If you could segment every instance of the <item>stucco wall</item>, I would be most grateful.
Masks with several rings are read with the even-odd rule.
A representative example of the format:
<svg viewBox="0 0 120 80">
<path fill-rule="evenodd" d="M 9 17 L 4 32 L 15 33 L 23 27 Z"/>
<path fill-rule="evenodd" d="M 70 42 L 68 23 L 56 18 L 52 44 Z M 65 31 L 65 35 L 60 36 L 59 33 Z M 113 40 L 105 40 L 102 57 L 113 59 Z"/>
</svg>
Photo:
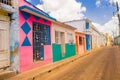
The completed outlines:
<svg viewBox="0 0 120 80">
<path fill-rule="evenodd" d="M 65 25 L 61 25 L 54 23 L 52 23 L 52 43 L 53 57 L 53 62 L 54 62 L 64 59 L 68 58 L 72 56 L 76 55 L 76 51 L 75 40 L 75 31 L 73 29 L 65 28 Z M 58 31 L 66 33 L 65 34 L 65 45 L 64 43 L 65 49 L 65 53 L 63 57 L 62 53 L 62 48 L 61 44 L 56 44 L 55 41 L 55 31 Z M 70 33 L 73 35 L 73 40 L 74 40 L 73 44 L 70 44 L 68 40 L 68 38 L 67 34 Z"/>
<path fill-rule="evenodd" d="M 16 9 L 16 13 L 15 11 L 12 15 L 12 19 L 14 20 L 11 21 L 10 32 L 10 47 L 11 59 L 10 57 L 11 61 L 11 70 L 18 71 L 19 73 L 19 42 L 20 44 L 19 39 L 19 26 L 18 28 L 19 22 L 18 13 Z"/>
<path fill-rule="evenodd" d="M 19 23 L 20 33 L 20 72 L 23 72 L 34 68 L 39 67 L 46 64 L 51 63 L 52 63 L 52 47 L 51 43 L 50 45 L 45 45 L 43 46 L 44 52 L 43 50 L 44 54 L 44 59 L 43 61 L 33 62 L 33 40 L 32 33 L 33 33 L 32 29 L 32 25 L 33 21 L 36 22 L 43 24 L 48 25 L 50 26 L 50 31 L 51 33 L 51 22 L 47 20 L 46 22 L 43 18 L 39 17 L 37 17 L 31 14 L 25 12 L 25 14 L 22 13 L 22 11 L 19 11 L 19 16 L 20 20 L 19 18 L 20 22 L 19 20 L 20 25 Z M 23 0 L 19 0 L 19 7 L 22 6 L 24 6 L 25 5 L 30 7 L 38 11 L 40 11 L 34 7 Z M 28 33 L 26 34 L 24 30 L 23 32 L 22 26 L 25 24 L 23 23 L 27 23 L 28 26 L 26 26 L 26 30 L 28 27 Z M 27 42 L 25 41 L 26 37 L 28 38 L 27 45 L 25 46 L 22 45 L 24 41 Z"/>
<path fill-rule="evenodd" d="M 91 31 L 92 37 L 92 47 L 93 49 L 98 47 L 106 45 L 105 44 L 105 36 L 97 30 L 97 32 L 94 28 L 94 26 Z"/>
<path fill-rule="evenodd" d="M 19 20 L 18 15 L 18 4 L 15 2 L 18 2 L 18 0 L 13 1 L 13 4 L 16 4 L 11 6 L 4 4 L 1 5 L 1 9 L 5 11 L 7 13 L 9 13 L 12 14 L 7 16 L 12 19 L 9 20 L 10 23 L 9 26 L 10 35 L 9 33 L 10 39 L 9 37 L 10 41 L 10 46 L 9 44 L 10 48 L 10 67 L 9 68 L 10 70 L 19 72 L 19 30 L 18 25 L 19 21 L 17 20 Z"/>
<path fill-rule="evenodd" d="M 78 33 L 78 31 L 75 35 L 77 39 L 75 40 L 77 41 L 76 44 L 76 52 L 78 50 L 78 53 L 76 54 L 80 54 L 85 52 L 86 50 L 86 41 L 85 34 L 81 33 Z M 82 45 L 79 44 L 79 37 L 82 37 L 83 42 L 82 40 Z M 83 39 L 84 37 L 84 41 Z M 77 49 L 77 48 L 78 48 L 79 49 Z"/>
<path fill-rule="evenodd" d="M 50 45 L 44 45 L 44 59 L 43 61 L 39 61 L 36 63 L 33 62 L 33 40 L 32 33 L 33 33 L 32 29 L 33 21 L 36 22 L 43 24 L 49 25 L 50 27 L 50 33 L 51 31 L 51 22 L 49 21 L 45 22 L 43 18 L 37 17 L 28 13 L 20 11 L 19 10 L 20 23 L 19 28 L 20 26 L 20 72 L 23 72 L 28 70 L 39 66 L 39 67 L 41 66 L 52 62 L 52 46 Z M 27 24 L 29 25 L 25 27 L 28 28 L 28 32 L 29 30 L 28 34 L 26 34 L 22 27 L 26 22 Z M 26 36 L 28 38 L 29 44 L 25 45 L 26 46 L 22 45 L 25 40 Z"/>
<path fill-rule="evenodd" d="M 85 30 L 85 21 L 81 20 L 78 20 L 74 21 L 66 22 L 66 24 L 73 26 L 78 29 L 76 30 L 79 31 L 84 32 Z"/>
<path fill-rule="evenodd" d="M 52 43 L 55 43 L 55 31 L 65 32 L 65 43 L 70 43 L 68 42 L 67 33 L 71 33 L 73 36 L 74 44 L 75 42 L 75 31 L 74 30 L 63 27 L 61 27 L 65 25 L 61 25 L 54 23 L 52 23 Z"/>
</svg>

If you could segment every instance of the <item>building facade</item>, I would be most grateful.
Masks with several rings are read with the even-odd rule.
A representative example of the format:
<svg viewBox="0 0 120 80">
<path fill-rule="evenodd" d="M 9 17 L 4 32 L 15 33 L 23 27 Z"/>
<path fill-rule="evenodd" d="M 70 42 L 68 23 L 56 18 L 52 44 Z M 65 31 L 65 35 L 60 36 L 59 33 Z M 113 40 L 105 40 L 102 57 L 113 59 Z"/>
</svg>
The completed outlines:
<svg viewBox="0 0 120 80">
<path fill-rule="evenodd" d="M 18 34 L 19 36 L 18 20 L 18 0 L 0 0 L 0 43 L 1 41 L 0 48 L 0 63 L 1 61 L 0 66 L 0 68 L 7 68 L 9 70 L 15 71 L 19 71 L 19 39 Z"/>
<path fill-rule="evenodd" d="M 91 38 L 91 27 L 92 25 L 90 20 L 88 19 L 85 19 L 81 20 L 77 20 L 66 22 L 65 23 L 69 25 L 73 26 L 77 28 L 77 31 L 82 32 L 86 34 L 86 50 L 89 51 L 91 50 L 91 41 L 92 43 Z"/>
<path fill-rule="evenodd" d="M 49 16 L 49 15 L 35 7 L 28 2 L 25 1 L 27 0 L 20 0 L 19 7 L 19 23 L 20 33 L 19 31 L 20 37 L 20 72 L 23 72 L 36 67 L 39 67 L 46 64 L 52 63 L 52 52 L 51 35 L 52 25 L 52 21 L 56 20 L 55 19 Z"/>
<path fill-rule="evenodd" d="M 57 22 L 52 22 L 52 43 L 53 57 L 53 62 L 54 62 L 70 57 L 76 55 L 76 51 L 75 40 L 75 30 L 76 28 L 70 26 L 56 21 Z"/>
<path fill-rule="evenodd" d="M 86 52 L 86 34 L 85 33 L 77 32 L 75 33 L 76 43 L 76 54 L 82 54 Z"/>
<path fill-rule="evenodd" d="M 67 25 L 57 21 L 46 13 L 41 10 L 37 8 L 26 0 L 0 0 L 0 43 L 1 41 L 0 48 L 0 68 L 4 68 L 8 70 L 15 71 L 19 73 L 25 72 L 25 71 L 29 70 L 57 61 L 73 56 L 76 54 L 75 37 L 75 30 L 76 28 Z"/>
<path fill-rule="evenodd" d="M 91 30 L 92 38 L 91 36 L 92 44 L 92 49 L 94 49 L 98 47 L 105 46 L 106 42 L 106 38 L 105 35 L 98 31 L 96 27 L 93 25 L 92 24 Z"/>
<path fill-rule="evenodd" d="M 112 44 L 112 38 L 107 32 L 106 34 L 106 46 L 111 46 Z"/>
</svg>

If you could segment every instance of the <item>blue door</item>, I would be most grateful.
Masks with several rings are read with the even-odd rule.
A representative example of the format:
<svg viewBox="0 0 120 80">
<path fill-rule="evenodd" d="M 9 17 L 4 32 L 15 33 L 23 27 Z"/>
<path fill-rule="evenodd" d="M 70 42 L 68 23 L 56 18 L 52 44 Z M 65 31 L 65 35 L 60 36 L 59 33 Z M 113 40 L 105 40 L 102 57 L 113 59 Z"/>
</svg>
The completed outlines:
<svg viewBox="0 0 120 80">
<path fill-rule="evenodd" d="M 88 50 L 88 52 L 91 48 L 91 46 L 90 35 L 86 35 L 86 50 Z"/>
</svg>

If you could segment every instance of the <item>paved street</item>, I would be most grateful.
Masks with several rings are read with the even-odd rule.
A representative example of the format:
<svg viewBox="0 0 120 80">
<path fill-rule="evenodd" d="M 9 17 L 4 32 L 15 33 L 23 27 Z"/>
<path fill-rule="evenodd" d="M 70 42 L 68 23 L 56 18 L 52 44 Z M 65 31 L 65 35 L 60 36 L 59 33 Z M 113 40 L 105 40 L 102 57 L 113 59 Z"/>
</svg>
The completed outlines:
<svg viewBox="0 0 120 80">
<path fill-rule="evenodd" d="M 95 51 L 91 54 L 84 57 L 80 58 L 77 60 L 73 62 L 58 68 L 46 74 L 36 76 L 35 79 L 36 80 L 120 80 L 120 49 L 119 49 L 115 47 L 105 47 L 107 48 L 100 49 L 96 51 Z"/>
</svg>

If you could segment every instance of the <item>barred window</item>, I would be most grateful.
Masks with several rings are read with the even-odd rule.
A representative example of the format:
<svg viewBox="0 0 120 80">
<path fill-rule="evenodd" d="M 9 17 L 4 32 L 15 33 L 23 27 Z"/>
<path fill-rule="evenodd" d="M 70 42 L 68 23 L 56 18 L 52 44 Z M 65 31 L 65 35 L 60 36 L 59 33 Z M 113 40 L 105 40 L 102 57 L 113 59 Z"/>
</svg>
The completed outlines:
<svg viewBox="0 0 120 80">
<path fill-rule="evenodd" d="M 50 27 L 44 24 L 42 24 L 34 22 L 33 25 L 33 52 L 34 54 L 33 55 L 34 61 L 40 60 L 44 60 L 44 47 L 43 49 L 44 45 L 50 45 L 51 44 L 50 31 Z"/>
</svg>

